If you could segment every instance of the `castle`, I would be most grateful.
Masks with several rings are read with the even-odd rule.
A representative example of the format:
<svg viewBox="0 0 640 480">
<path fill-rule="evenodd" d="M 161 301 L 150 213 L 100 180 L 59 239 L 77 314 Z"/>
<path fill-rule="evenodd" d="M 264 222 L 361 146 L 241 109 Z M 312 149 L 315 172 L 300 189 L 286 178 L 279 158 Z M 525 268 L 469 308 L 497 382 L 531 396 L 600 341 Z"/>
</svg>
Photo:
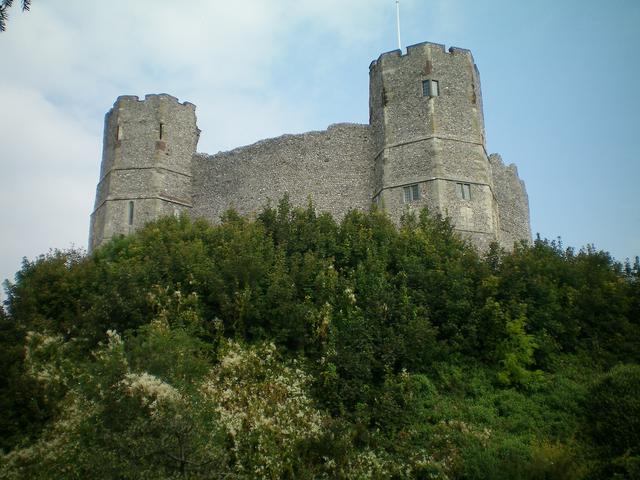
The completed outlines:
<svg viewBox="0 0 640 480">
<path fill-rule="evenodd" d="M 334 124 L 324 131 L 282 136 L 213 155 L 195 153 L 200 131 L 196 126 L 195 105 L 167 95 L 120 96 L 106 116 L 101 171 L 91 221 L 89 251 L 116 235 L 131 233 L 149 221 L 165 216 L 184 213 L 216 222 L 229 207 L 244 215 L 257 211 L 270 202 L 277 202 L 286 192 L 294 205 L 306 205 L 310 197 L 317 210 L 329 212 L 339 219 L 352 209 L 368 210 L 374 202 L 397 221 L 406 209 L 427 208 L 450 218 L 456 230 L 484 251 L 494 240 L 509 250 L 515 241 L 531 239 L 527 193 L 514 165 L 505 166 L 498 154 L 487 155 L 479 74 L 470 51 L 431 43 L 409 46 L 405 55 L 399 49 L 383 54 L 370 64 L 370 124 Z"/>
</svg>

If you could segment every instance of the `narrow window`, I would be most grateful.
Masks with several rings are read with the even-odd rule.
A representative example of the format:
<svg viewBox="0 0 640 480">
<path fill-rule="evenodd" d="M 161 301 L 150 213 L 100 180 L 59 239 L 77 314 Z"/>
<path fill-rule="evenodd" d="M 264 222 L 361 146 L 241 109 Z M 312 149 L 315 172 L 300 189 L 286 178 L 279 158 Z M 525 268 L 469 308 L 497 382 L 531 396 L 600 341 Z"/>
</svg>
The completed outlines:
<svg viewBox="0 0 640 480">
<path fill-rule="evenodd" d="M 435 80 L 425 80 L 422 82 L 423 96 L 430 97 L 435 97 L 439 95 L 439 82 Z"/>
<path fill-rule="evenodd" d="M 411 192 L 411 188 L 409 187 L 404 187 L 404 202 L 407 203 L 411 202 L 412 198 Z"/>
<path fill-rule="evenodd" d="M 115 137 L 116 141 L 121 140 L 121 126 L 118 124 L 116 127 L 116 135 Z"/>
<path fill-rule="evenodd" d="M 403 188 L 404 198 L 404 202 L 407 203 L 414 201 L 420 200 L 420 193 L 418 184 L 413 185 L 407 186 Z"/>
<path fill-rule="evenodd" d="M 439 96 L 439 82 L 435 80 L 432 80 L 431 83 L 431 96 Z"/>
<path fill-rule="evenodd" d="M 419 200 L 420 196 L 419 188 L 418 184 L 416 184 L 411 186 L 412 192 L 412 199 L 415 200 Z"/>
<path fill-rule="evenodd" d="M 128 223 L 129 225 L 133 225 L 134 213 L 134 203 L 133 201 L 129 201 L 128 208 Z"/>
<path fill-rule="evenodd" d="M 469 200 L 471 199 L 470 190 L 470 184 L 466 183 L 457 183 L 458 197 L 464 200 Z"/>
<path fill-rule="evenodd" d="M 162 140 L 163 138 L 163 123 L 160 123 L 159 126 L 159 139 Z"/>
<path fill-rule="evenodd" d="M 425 80 L 422 82 L 423 92 L 423 96 L 427 97 L 430 96 L 430 82 L 429 80 Z"/>
</svg>

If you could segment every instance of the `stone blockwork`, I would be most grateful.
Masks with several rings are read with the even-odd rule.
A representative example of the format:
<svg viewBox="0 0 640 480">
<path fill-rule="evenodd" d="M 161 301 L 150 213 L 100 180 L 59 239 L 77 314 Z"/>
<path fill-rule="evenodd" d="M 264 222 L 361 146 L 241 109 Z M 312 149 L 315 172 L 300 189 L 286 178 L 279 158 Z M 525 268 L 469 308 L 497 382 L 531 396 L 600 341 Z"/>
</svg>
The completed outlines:
<svg viewBox="0 0 640 480">
<path fill-rule="evenodd" d="M 193 215 L 217 221 L 226 209 L 233 208 L 243 214 L 249 214 L 268 204 L 276 204 L 286 192 L 294 205 L 305 205 L 310 199 L 318 211 L 328 211 L 339 219 L 351 209 L 368 209 L 371 203 L 371 193 L 373 189 L 373 155 L 371 129 L 366 125 L 338 124 L 330 126 L 326 131 L 283 136 L 215 155 L 195 155 L 193 163 Z"/>
<path fill-rule="evenodd" d="M 195 106 L 166 95 L 147 95 L 143 101 L 131 96 L 120 97 L 106 117 L 103 158 L 94 211 L 91 218 L 90 250 L 116 234 L 128 234 L 154 218 L 184 212 L 216 222 L 227 209 L 232 208 L 243 214 L 252 214 L 268 204 L 275 204 L 287 193 L 293 204 L 305 206 L 311 199 L 317 210 L 329 212 L 339 219 L 352 208 L 366 210 L 375 202 L 397 221 L 405 211 L 424 207 L 449 217 L 457 230 L 484 251 L 493 240 L 510 249 L 517 240 L 530 240 L 528 200 L 524 186 L 513 165 L 505 167 L 498 155 L 487 156 L 479 74 L 470 51 L 431 43 L 409 46 L 405 55 L 399 50 L 386 53 L 370 64 L 370 125 L 336 124 L 323 131 L 278 137 L 213 155 L 195 153 L 199 134 L 195 118 Z"/>
<path fill-rule="evenodd" d="M 492 154 L 489 158 L 492 166 L 493 180 L 497 203 L 499 207 L 499 243 L 507 248 L 511 248 L 515 242 L 531 239 L 531 232 L 529 220 L 529 204 L 524 182 L 518 176 L 517 167 L 513 164 L 505 166 L 500 155 Z"/>
<path fill-rule="evenodd" d="M 178 213 L 191 209 L 191 166 L 199 135 L 196 124 L 195 105 L 187 102 L 181 103 L 174 97 L 165 94 L 147 95 L 143 101 L 134 96 L 120 96 L 105 118 L 105 123 L 101 172 L 96 194 L 95 208 L 91 218 L 89 245 L 90 250 L 117 234 L 128 234 L 152 220 L 164 215 Z"/>
<path fill-rule="evenodd" d="M 492 187 L 491 171 L 485 147 L 485 136 L 479 75 L 471 54 L 468 50 L 452 48 L 447 51 L 442 44 L 424 43 L 408 47 L 406 56 L 397 51 L 382 54 L 370 67 L 372 81 L 370 90 L 371 122 L 379 140 L 376 163 L 378 198 L 393 218 L 398 218 L 409 202 L 409 208 L 427 208 L 450 218 L 457 230 L 483 249 L 498 239 L 497 232 L 498 219 Z M 413 184 L 419 185 L 420 197 L 407 202 L 403 190 Z M 468 189 L 469 196 L 463 196 L 462 188 Z M 427 92 L 423 87 L 427 83 Z"/>
</svg>

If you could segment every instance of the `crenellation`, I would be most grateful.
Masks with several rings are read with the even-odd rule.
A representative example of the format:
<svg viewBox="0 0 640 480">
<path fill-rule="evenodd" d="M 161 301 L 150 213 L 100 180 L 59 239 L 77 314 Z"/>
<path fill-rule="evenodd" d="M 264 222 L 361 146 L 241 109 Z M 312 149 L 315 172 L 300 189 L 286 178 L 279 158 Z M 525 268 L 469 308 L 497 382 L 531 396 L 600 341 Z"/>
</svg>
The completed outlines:
<svg viewBox="0 0 640 480">
<path fill-rule="evenodd" d="M 395 58 L 399 58 L 403 56 L 403 52 L 399 49 L 395 49 L 387 52 L 382 53 L 377 60 L 372 61 L 370 65 L 370 69 L 379 65 L 383 62 Z"/>
<path fill-rule="evenodd" d="M 408 46 L 407 47 L 407 55 L 415 54 L 415 53 L 419 54 L 423 54 L 425 50 L 438 50 L 442 52 L 442 53 L 446 53 L 446 48 L 444 44 L 437 43 L 425 41 L 426 42 L 422 42 Z"/>
<path fill-rule="evenodd" d="M 144 100 L 145 101 L 147 101 L 152 100 L 157 98 L 160 99 L 164 98 L 176 103 L 180 103 L 178 98 L 172 95 L 165 93 L 161 93 L 157 94 L 146 94 Z"/>
<path fill-rule="evenodd" d="M 130 101 L 134 101 L 137 102 L 141 101 L 138 96 L 134 95 L 120 95 L 122 96 L 118 96 L 115 103 Z"/>
<path fill-rule="evenodd" d="M 472 52 L 468 49 L 461 48 L 453 46 L 451 46 L 448 50 L 449 53 L 454 54 L 460 54 L 467 55 L 471 57 L 472 57 Z"/>
<path fill-rule="evenodd" d="M 249 216 L 268 204 L 276 204 L 286 193 L 294 205 L 306 206 L 310 200 L 318 211 L 327 211 L 339 219 L 352 209 L 368 210 L 375 203 L 397 222 L 405 212 L 426 207 L 432 212 L 448 216 L 458 232 L 483 251 L 494 241 L 509 249 L 515 241 L 531 239 L 526 189 L 514 165 L 504 166 L 500 157 L 486 153 L 482 97 L 479 73 L 470 50 L 428 42 L 408 46 L 405 54 L 399 49 L 382 54 L 369 65 L 370 82 L 369 124 L 337 123 L 328 126 L 326 130 L 284 135 L 212 155 L 196 152 L 200 131 L 196 125 L 195 105 L 164 93 L 146 95 L 142 101 L 136 96 L 120 96 L 105 117 L 102 165 L 90 230 L 90 250 L 115 235 L 130 233 L 159 216 L 183 213 L 217 222 L 229 207 Z"/>
</svg>

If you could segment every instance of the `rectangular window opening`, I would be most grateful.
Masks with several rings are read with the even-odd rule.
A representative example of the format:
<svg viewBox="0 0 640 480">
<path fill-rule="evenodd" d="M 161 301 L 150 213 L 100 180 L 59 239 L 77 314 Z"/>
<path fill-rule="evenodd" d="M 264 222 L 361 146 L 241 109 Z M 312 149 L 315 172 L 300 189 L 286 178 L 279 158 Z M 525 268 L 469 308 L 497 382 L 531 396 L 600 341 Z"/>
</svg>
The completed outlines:
<svg viewBox="0 0 640 480">
<path fill-rule="evenodd" d="M 162 140 L 163 138 L 163 132 L 164 134 L 163 127 L 163 123 L 160 123 L 159 126 L 159 139 Z"/>
<path fill-rule="evenodd" d="M 128 223 L 129 225 L 133 225 L 134 215 L 134 203 L 133 201 L 129 201 L 128 208 Z"/>
<path fill-rule="evenodd" d="M 435 80 L 423 80 L 422 85 L 423 92 L 423 96 L 430 97 L 434 97 L 439 96 L 439 82 Z"/>
<path fill-rule="evenodd" d="M 439 96 L 439 82 L 435 80 L 432 80 L 431 83 L 431 96 Z"/>
<path fill-rule="evenodd" d="M 116 131 L 115 140 L 117 141 L 121 140 L 121 126 L 119 125 L 116 126 Z"/>
<path fill-rule="evenodd" d="M 466 183 L 457 183 L 458 197 L 464 200 L 469 200 L 471 199 L 470 188 L 470 184 Z"/>
<path fill-rule="evenodd" d="M 403 188 L 404 198 L 404 202 L 407 203 L 414 201 L 420 200 L 420 192 L 418 183 L 413 185 L 407 186 Z"/>
</svg>

